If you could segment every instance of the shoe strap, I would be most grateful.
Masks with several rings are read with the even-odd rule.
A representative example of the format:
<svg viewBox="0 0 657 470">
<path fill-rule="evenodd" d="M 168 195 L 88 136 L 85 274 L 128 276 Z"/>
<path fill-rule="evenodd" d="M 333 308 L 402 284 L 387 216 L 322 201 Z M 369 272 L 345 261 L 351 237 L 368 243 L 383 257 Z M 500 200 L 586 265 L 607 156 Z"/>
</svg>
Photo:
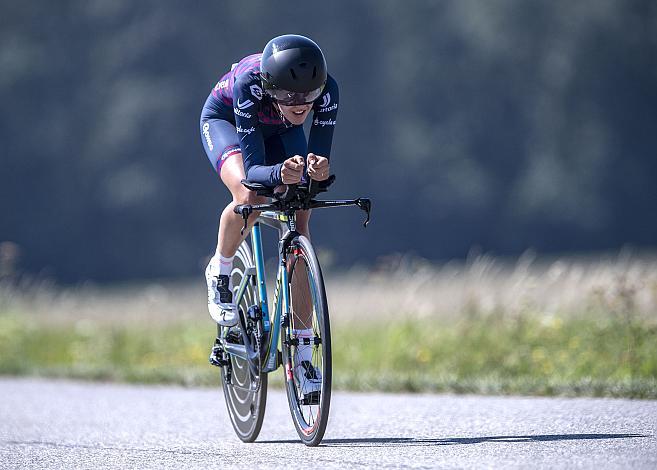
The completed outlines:
<svg viewBox="0 0 657 470">
<path fill-rule="evenodd" d="M 232 303 L 232 293 L 229 287 L 229 275 L 216 275 L 217 281 L 217 288 L 219 295 L 220 302 L 225 303 Z"/>
</svg>

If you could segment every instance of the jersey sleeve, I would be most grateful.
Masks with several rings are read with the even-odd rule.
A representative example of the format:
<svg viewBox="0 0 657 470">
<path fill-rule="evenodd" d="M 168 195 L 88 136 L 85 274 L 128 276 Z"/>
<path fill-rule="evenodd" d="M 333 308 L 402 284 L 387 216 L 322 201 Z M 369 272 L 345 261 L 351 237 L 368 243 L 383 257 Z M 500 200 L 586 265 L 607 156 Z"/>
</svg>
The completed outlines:
<svg viewBox="0 0 657 470">
<path fill-rule="evenodd" d="M 329 74 L 325 88 L 321 96 L 315 102 L 313 108 L 314 114 L 309 137 L 308 148 L 309 153 L 313 153 L 319 156 L 329 158 L 331 150 L 333 134 L 336 122 L 339 100 L 339 92 L 337 83 Z"/>
<path fill-rule="evenodd" d="M 258 112 L 261 108 L 262 90 L 258 82 L 247 75 L 237 79 L 233 91 L 233 111 L 235 115 L 236 128 L 241 148 L 246 179 L 252 182 L 256 182 L 269 186 L 275 186 L 281 184 L 281 164 L 269 166 L 265 165 L 265 148 L 263 134 L 259 125 Z"/>
</svg>

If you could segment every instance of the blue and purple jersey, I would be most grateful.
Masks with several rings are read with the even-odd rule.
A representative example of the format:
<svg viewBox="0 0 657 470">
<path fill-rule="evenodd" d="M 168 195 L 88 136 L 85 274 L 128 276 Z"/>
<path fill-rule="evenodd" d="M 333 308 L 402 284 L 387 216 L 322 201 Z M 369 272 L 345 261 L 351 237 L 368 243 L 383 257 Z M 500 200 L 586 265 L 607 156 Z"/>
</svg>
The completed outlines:
<svg viewBox="0 0 657 470">
<path fill-rule="evenodd" d="M 280 168 L 282 164 L 268 165 L 265 150 L 265 140 L 272 135 L 281 133 L 294 126 L 284 120 L 275 107 L 271 99 L 262 89 L 260 74 L 260 66 L 261 54 L 254 54 L 246 57 L 236 64 L 218 82 L 206 100 L 201 117 L 201 125 L 208 120 L 218 119 L 228 121 L 235 126 L 244 163 L 244 168 L 247 180 L 273 186 L 281 184 Z M 308 152 L 325 157 L 330 157 L 333 133 L 336 122 L 339 95 L 337 83 L 329 74 L 324 91 L 314 103 L 311 129 L 307 148 Z"/>
</svg>

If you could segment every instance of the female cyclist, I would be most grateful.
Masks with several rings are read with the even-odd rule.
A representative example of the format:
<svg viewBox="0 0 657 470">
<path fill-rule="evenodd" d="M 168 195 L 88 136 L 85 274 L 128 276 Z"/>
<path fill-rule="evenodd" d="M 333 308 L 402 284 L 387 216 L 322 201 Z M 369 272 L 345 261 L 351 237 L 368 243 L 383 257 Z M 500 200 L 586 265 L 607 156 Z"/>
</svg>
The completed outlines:
<svg viewBox="0 0 657 470">
<path fill-rule="evenodd" d="M 221 325 L 231 326 L 237 323 L 237 312 L 233 302 L 230 276 L 234 256 L 239 245 L 248 233 L 240 234 L 243 223 L 241 216 L 234 213 L 233 208 L 239 204 L 256 204 L 267 202 L 241 185 L 242 178 L 272 187 L 298 183 L 307 177 L 320 181 L 329 177 L 329 158 L 338 105 L 338 88 L 334 79 L 328 74 L 324 56 L 317 44 L 308 38 L 297 35 L 285 35 L 271 39 L 262 53 L 248 56 L 237 63 L 218 82 L 205 102 L 200 121 L 202 142 L 209 160 L 232 195 L 232 200 L 221 213 L 216 250 L 205 271 L 208 290 L 208 307 L 211 317 Z M 299 211 L 297 215 L 297 231 L 309 237 L 308 226 L 310 211 Z M 309 139 L 304 136 L 303 124 L 312 110 L 313 116 Z M 249 227 L 255 222 L 256 217 L 251 217 Z"/>
</svg>

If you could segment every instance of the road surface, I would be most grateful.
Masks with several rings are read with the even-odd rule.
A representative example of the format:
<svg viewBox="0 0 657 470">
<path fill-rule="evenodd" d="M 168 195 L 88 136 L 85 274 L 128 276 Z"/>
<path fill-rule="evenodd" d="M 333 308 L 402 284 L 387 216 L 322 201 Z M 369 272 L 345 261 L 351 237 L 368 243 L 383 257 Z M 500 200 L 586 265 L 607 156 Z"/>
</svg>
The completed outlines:
<svg viewBox="0 0 657 470">
<path fill-rule="evenodd" d="M 0 468 L 262 468 L 325 468 L 482 468 L 657 468 L 657 401 L 432 395 L 366 394 L 338 392 L 334 394 L 328 429 L 322 447 L 308 448 L 299 443 L 290 418 L 284 392 L 270 389 L 266 418 L 258 442 L 244 445 L 233 434 L 220 389 L 194 389 L 171 386 L 141 386 L 38 379 L 0 378 Z"/>
</svg>

